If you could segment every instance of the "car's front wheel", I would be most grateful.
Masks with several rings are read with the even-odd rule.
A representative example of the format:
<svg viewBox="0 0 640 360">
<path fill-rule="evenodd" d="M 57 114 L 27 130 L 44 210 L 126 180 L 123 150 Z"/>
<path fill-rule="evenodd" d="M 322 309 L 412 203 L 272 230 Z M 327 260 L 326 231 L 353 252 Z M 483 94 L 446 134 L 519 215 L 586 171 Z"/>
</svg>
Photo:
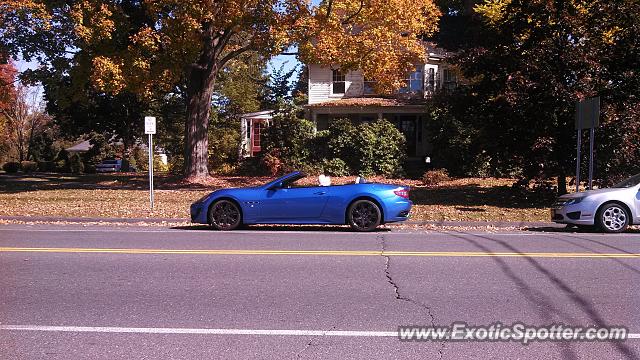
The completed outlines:
<svg viewBox="0 0 640 360">
<path fill-rule="evenodd" d="M 625 231 L 629 225 L 629 215 L 624 206 L 616 202 L 610 202 L 601 206 L 596 215 L 596 221 L 599 229 L 608 233 L 620 233 Z"/>
<path fill-rule="evenodd" d="M 381 211 L 379 207 L 372 201 L 362 199 L 364 200 L 357 200 L 350 205 L 347 212 L 348 223 L 354 230 L 363 232 L 375 230 L 380 224 L 382 220 Z"/>
<path fill-rule="evenodd" d="M 233 230 L 239 227 L 242 223 L 242 215 L 238 206 L 232 201 L 223 199 L 215 202 L 211 205 L 208 216 L 209 224 L 218 230 Z"/>
</svg>

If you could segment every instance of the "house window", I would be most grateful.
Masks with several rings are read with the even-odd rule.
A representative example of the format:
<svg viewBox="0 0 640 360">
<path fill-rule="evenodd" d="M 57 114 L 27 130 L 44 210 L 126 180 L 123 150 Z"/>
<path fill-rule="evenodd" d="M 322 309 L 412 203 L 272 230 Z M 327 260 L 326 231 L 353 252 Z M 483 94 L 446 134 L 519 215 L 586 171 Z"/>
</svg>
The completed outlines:
<svg viewBox="0 0 640 360">
<path fill-rule="evenodd" d="M 363 94 L 366 95 L 375 95 L 375 81 L 369 80 L 371 79 L 364 78 L 363 89 Z"/>
<path fill-rule="evenodd" d="M 332 93 L 335 94 L 344 94 L 345 92 L 346 86 L 345 75 L 341 70 L 337 69 L 332 71 Z"/>
<path fill-rule="evenodd" d="M 447 90 L 452 90 L 456 88 L 457 86 L 457 77 L 455 72 L 451 69 L 444 69 L 443 76 L 443 87 Z"/>
<path fill-rule="evenodd" d="M 402 93 L 421 92 L 423 91 L 423 85 L 424 79 L 423 74 L 423 70 L 422 66 L 416 66 L 416 70 L 408 75 L 408 76 L 405 80 L 406 86 L 398 90 Z"/>
</svg>

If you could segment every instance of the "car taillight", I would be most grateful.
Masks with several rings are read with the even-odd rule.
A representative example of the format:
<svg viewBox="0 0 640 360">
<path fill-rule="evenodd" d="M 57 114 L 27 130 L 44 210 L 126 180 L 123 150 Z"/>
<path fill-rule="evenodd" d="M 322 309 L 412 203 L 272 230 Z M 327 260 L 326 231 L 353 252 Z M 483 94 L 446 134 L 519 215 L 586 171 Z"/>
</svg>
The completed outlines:
<svg viewBox="0 0 640 360">
<path fill-rule="evenodd" d="M 402 189 L 398 190 L 395 190 L 394 193 L 396 195 L 403 198 L 409 199 L 409 190 L 407 189 Z"/>
</svg>

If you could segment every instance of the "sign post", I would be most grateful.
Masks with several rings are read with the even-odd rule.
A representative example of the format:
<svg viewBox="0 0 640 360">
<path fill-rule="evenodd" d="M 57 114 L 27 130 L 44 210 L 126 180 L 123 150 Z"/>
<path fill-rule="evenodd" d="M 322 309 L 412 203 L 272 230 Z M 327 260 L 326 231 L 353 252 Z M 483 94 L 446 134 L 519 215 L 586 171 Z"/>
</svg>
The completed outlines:
<svg viewBox="0 0 640 360">
<path fill-rule="evenodd" d="M 576 192 L 579 192 L 580 174 L 581 149 L 582 129 L 590 129 L 589 144 L 589 149 L 590 153 L 589 158 L 588 185 L 588 189 L 591 190 L 593 183 L 594 150 L 595 128 L 599 126 L 600 106 L 600 97 L 595 97 L 576 102 L 576 115 L 575 128 L 577 131 L 577 149 L 576 172 Z"/>
<path fill-rule="evenodd" d="M 149 190 L 150 208 L 152 212 L 154 208 L 154 196 L 153 173 L 153 165 L 154 155 L 153 140 L 153 136 L 156 132 L 156 118 L 148 116 L 144 118 L 145 122 L 145 134 L 148 134 L 148 144 L 149 163 L 148 167 L 149 179 Z"/>
</svg>

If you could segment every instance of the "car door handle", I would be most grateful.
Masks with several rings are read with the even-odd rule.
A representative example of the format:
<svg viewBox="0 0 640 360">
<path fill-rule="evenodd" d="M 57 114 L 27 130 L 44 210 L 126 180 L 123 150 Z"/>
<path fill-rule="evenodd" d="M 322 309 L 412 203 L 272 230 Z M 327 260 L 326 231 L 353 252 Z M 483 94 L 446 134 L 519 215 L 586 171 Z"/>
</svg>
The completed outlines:
<svg viewBox="0 0 640 360">
<path fill-rule="evenodd" d="M 318 191 L 320 192 L 316 192 L 313 194 L 318 195 L 323 195 L 327 193 L 324 191 Z"/>
</svg>

